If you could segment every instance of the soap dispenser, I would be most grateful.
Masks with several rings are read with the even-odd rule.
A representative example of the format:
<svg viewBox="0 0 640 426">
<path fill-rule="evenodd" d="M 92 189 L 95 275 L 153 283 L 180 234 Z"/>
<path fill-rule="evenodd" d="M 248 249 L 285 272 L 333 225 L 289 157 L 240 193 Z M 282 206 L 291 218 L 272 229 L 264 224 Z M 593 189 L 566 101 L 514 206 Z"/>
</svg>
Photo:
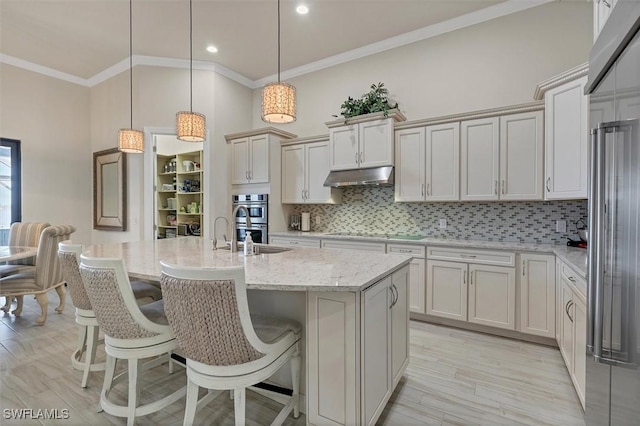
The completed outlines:
<svg viewBox="0 0 640 426">
<path fill-rule="evenodd" d="M 244 244 L 244 254 L 245 256 L 249 255 L 253 255 L 253 241 L 250 232 L 246 232 L 246 234 Z"/>
</svg>

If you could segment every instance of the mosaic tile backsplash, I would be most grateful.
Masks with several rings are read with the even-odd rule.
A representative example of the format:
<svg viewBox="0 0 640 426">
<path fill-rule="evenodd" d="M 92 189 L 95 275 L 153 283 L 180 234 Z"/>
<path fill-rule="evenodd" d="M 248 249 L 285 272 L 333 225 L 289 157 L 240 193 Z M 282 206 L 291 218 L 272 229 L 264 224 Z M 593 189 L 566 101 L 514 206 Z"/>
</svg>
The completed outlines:
<svg viewBox="0 0 640 426">
<path fill-rule="evenodd" d="M 387 233 L 398 234 L 421 234 L 429 237 L 494 241 L 509 241 L 548 244 L 566 244 L 568 238 L 577 240 L 576 223 L 579 219 L 587 220 L 587 200 L 524 202 L 447 202 L 398 203 L 394 202 L 394 189 L 390 187 L 352 187 L 343 189 L 343 203 L 336 205 L 294 205 L 294 214 L 310 211 L 311 217 L 312 231 L 321 232 Z M 567 233 L 555 232 L 555 220 L 567 220 Z M 447 219 L 447 229 L 439 229 L 439 219 Z"/>
</svg>

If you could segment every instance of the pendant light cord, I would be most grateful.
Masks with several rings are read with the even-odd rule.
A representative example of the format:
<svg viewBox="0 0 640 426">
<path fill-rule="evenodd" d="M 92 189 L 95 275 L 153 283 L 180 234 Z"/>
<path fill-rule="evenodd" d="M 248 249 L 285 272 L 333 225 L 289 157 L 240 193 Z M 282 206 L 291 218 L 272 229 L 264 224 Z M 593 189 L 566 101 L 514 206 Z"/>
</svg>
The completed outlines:
<svg viewBox="0 0 640 426">
<path fill-rule="evenodd" d="M 132 1 L 134 0 L 130 0 L 129 15 L 129 46 L 130 56 L 129 60 L 130 64 L 130 128 L 133 129 L 132 119 L 133 115 L 133 88 L 132 65 Z"/>
<path fill-rule="evenodd" d="M 192 0 L 190 0 L 190 56 L 190 111 L 192 114 L 193 110 L 193 94 L 192 89 L 193 77 L 192 73 L 193 51 L 193 41 L 192 18 Z"/>
<path fill-rule="evenodd" d="M 280 0 L 278 0 L 277 5 L 278 3 L 277 18 L 277 26 L 278 34 L 277 45 L 278 53 L 277 51 L 278 61 L 278 83 L 280 83 Z"/>
</svg>

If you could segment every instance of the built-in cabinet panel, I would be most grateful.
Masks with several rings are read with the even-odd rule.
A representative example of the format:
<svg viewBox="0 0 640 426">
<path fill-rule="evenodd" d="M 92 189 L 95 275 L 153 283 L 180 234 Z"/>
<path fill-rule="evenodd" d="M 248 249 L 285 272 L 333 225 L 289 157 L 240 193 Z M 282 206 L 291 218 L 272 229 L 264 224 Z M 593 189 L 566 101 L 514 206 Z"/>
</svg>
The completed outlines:
<svg viewBox="0 0 640 426">
<path fill-rule="evenodd" d="M 549 90 L 545 94 L 545 168 L 546 172 L 545 181 L 545 199 L 579 199 L 587 197 L 588 114 L 589 98 L 583 93 L 588 78 L 585 76 Z M 597 120 L 598 110 L 592 111 L 595 119 L 594 124 L 603 120 Z"/>
<path fill-rule="evenodd" d="M 597 39 L 613 8 L 616 4 L 618 0 L 593 0 L 593 36 L 594 44 Z"/>
<path fill-rule="evenodd" d="M 425 200 L 425 151 L 426 147 L 425 140 L 425 127 L 397 130 L 395 136 L 396 161 L 395 174 L 395 201 L 404 201 L 408 202 Z"/>
<path fill-rule="evenodd" d="M 542 199 L 543 161 L 543 115 L 541 110 L 536 112 L 509 115 L 500 117 L 500 199 L 507 200 L 527 200 Z"/>
<path fill-rule="evenodd" d="M 426 161 L 425 176 L 426 180 L 425 197 L 426 201 L 450 201 L 459 199 L 460 141 L 459 122 L 445 124 L 426 127 Z"/>
<path fill-rule="evenodd" d="M 269 182 L 269 135 L 265 134 L 241 138 L 230 141 L 231 147 L 231 183 L 236 184 L 259 183 L 265 183 Z"/>
<path fill-rule="evenodd" d="M 498 189 L 499 171 L 498 167 L 500 142 L 499 135 L 499 117 L 488 118 L 461 122 L 461 183 L 460 196 L 461 200 L 498 200 Z"/>
<path fill-rule="evenodd" d="M 360 123 L 359 131 L 360 149 L 359 167 L 364 168 L 393 165 L 393 119 L 381 119 Z"/>
<path fill-rule="evenodd" d="M 515 291 L 516 285 L 514 268 L 499 267 L 493 266 L 469 264 L 469 295 L 468 322 L 512 330 L 515 330 Z"/>
<path fill-rule="evenodd" d="M 305 166 L 305 149 L 304 145 L 282 146 L 282 203 L 304 203 L 305 177 L 306 173 Z"/>
<path fill-rule="evenodd" d="M 360 145 L 359 144 L 359 128 L 357 124 L 331 128 L 329 133 L 330 139 L 330 150 L 331 170 L 344 170 L 358 168 L 359 164 Z"/>
<path fill-rule="evenodd" d="M 248 172 L 250 167 L 249 158 L 249 137 L 238 139 L 231 141 L 231 184 L 239 184 L 248 183 Z"/>
<path fill-rule="evenodd" d="M 519 277 L 520 287 L 520 332 L 553 338 L 556 336 L 556 273 L 555 256 L 535 254 L 520 254 L 520 272 Z"/>
<path fill-rule="evenodd" d="M 408 364 L 409 356 L 409 330 L 407 326 L 409 319 L 409 296 L 408 289 L 411 281 L 409 281 L 412 269 L 405 268 L 392 275 L 392 289 L 395 293 L 395 299 L 393 302 L 391 310 L 391 341 L 392 361 L 391 365 L 392 381 L 392 391 L 400 380 Z"/>
<path fill-rule="evenodd" d="M 365 251 L 370 251 L 382 253 L 386 253 L 386 243 L 370 242 L 360 242 L 349 240 L 326 240 L 322 239 L 321 242 L 321 248 L 336 249 L 356 250 Z"/>
<path fill-rule="evenodd" d="M 302 247 L 317 248 L 321 248 L 320 241 L 319 239 L 303 238 L 286 237 L 274 236 L 269 236 L 269 244 L 280 246 L 291 247 Z"/>
<path fill-rule="evenodd" d="M 467 264 L 454 262 L 435 261 L 429 260 L 427 263 L 427 301 L 426 314 L 433 315 L 458 320 L 467 321 Z"/>
</svg>

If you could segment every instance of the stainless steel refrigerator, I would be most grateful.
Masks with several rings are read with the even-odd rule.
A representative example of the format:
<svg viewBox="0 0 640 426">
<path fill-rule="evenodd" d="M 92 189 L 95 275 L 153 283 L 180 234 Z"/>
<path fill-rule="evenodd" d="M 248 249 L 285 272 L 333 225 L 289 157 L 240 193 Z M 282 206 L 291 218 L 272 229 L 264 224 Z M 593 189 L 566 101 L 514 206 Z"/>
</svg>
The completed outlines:
<svg viewBox="0 0 640 426">
<path fill-rule="evenodd" d="M 640 425 L 640 166 L 640 0 L 619 0 L 612 12 L 590 54 L 589 81 L 586 89 L 590 96 L 590 122 L 591 132 L 589 192 L 589 255 L 587 332 L 586 399 L 585 422 L 589 425 Z"/>
</svg>

